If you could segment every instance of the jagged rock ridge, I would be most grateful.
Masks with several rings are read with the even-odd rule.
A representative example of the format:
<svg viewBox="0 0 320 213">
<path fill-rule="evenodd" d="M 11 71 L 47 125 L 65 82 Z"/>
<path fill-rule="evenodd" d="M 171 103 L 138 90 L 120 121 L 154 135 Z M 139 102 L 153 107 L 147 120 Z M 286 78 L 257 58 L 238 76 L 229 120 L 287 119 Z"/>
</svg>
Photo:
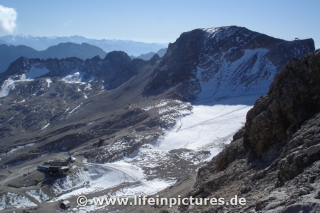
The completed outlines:
<svg viewBox="0 0 320 213">
<path fill-rule="evenodd" d="M 12 63 L 6 72 L 1 74 L 0 75 L 2 86 L 2 93 L 8 87 L 9 82 L 20 80 L 21 81 L 30 79 L 49 78 L 53 78 L 60 77 L 64 82 L 75 83 L 86 83 L 90 84 L 90 89 L 91 87 L 102 89 L 114 89 L 134 75 L 138 73 L 137 72 L 134 62 L 139 60 L 132 61 L 126 53 L 119 51 L 109 53 L 103 60 L 98 56 L 90 59 L 84 60 L 75 57 L 58 60 L 59 59 L 48 59 L 44 60 L 38 59 L 30 59 L 23 57 Z"/>
</svg>

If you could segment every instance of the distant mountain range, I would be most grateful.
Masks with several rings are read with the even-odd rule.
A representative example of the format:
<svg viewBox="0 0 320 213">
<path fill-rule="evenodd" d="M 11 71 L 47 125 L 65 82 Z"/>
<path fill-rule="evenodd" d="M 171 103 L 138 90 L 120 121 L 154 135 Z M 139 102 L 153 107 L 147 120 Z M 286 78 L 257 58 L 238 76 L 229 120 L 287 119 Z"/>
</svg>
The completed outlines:
<svg viewBox="0 0 320 213">
<path fill-rule="evenodd" d="M 68 42 L 66 43 L 61 43 L 57 45 L 48 48 L 42 51 L 38 51 L 30 47 L 23 45 L 14 46 L 5 44 L 0 44 L 0 73 L 5 71 L 9 67 L 10 63 L 16 60 L 22 56 L 30 58 L 37 58 L 42 59 L 55 58 L 60 59 L 70 57 L 76 57 L 84 60 L 88 58 L 91 58 L 98 55 L 102 58 L 106 57 L 106 53 L 100 48 L 96 46 L 85 43 L 79 44 Z"/>
<path fill-rule="evenodd" d="M 163 48 L 159 50 L 157 51 L 159 52 L 154 53 L 156 52 L 151 52 L 144 54 L 142 54 L 136 57 L 135 56 L 131 56 L 130 55 L 131 59 L 138 58 L 145 60 L 149 61 L 147 60 L 149 60 L 156 54 L 161 57 L 163 57 L 167 51 L 167 48 Z"/>
<path fill-rule="evenodd" d="M 101 39 L 102 40 L 95 39 L 91 39 L 80 36 L 60 37 L 41 37 L 25 35 L 8 35 L 4 36 L 0 36 L 0 44 L 17 45 L 25 45 L 33 48 L 37 50 L 44 50 L 52 46 L 62 43 L 70 42 L 79 44 L 86 43 L 97 46 L 104 50 L 105 52 L 118 51 L 125 51 L 128 55 L 139 56 L 139 55 L 151 52 L 157 52 L 159 49 L 167 47 L 167 44 L 161 43 L 150 43 L 134 41 L 129 40 Z"/>
</svg>

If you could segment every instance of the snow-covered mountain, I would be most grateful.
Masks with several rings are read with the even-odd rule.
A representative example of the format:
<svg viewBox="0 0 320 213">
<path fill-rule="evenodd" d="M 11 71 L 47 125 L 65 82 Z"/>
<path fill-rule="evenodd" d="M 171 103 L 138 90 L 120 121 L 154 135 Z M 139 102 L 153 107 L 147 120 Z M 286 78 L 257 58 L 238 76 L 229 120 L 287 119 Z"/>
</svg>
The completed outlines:
<svg viewBox="0 0 320 213">
<path fill-rule="evenodd" d="M 8 177 L 0 180 L 6 192 L 11 192 L 12 186 L 17 187 L 17 194 L 23 194 L 20 200 L 30 200 L 32 205 L 38 205 L 40 211 L 66 198 L 71 200 L 75 212 L 95 212 L 99 207 L 112 212 L 112 207 L 77 206 L 75 200 L 78 194 L 87 194 L 90 202 L 94 196 L 106 196 L 115 197 L 153 194 L 177 181 L 185 180 L 202 165 L 222 150 L 232 139 L 234 134 L 244 125 L 246 114 L 257 97 L 266 92 L 275 74 L 281 70 L 290 57 L 298 57 L 314 50 L 313 40 L 286 41 L 274 38 L 240 27 L 233 26 L 207 29 L 199 29 L 184 33 L 170 46 L 162 58 L 155 54 L 150 60 L 132 59 L 125 53 L 120 51 L 108 53 L 105 58 L 96 57 L 85 60 L 76 58 L 40 60 L 22 57 L 15 61 L 4 73 L 0 74 L 0 139 L 0 175 Z M 40 178 L 35 168 L 44 160 L 67 157 L 67 153 L 77 157 L 77 162 L 72 169 L 72 173 L 65 178 L 56 179 L 50 186 L 45 182 L 41 189 L 37 182 Z M 16 174 L 22 169 L 31 169 L 32 175 L 22 177 Z M 1 196 L 19 198 L 8 193 Z M 102 184 L 105 179 L 109 184 Z M 14 173 L 7 174 L 8 169 Z M 28 178 L 28 183 L 23 178 Z"/>
<path fill-rule="evenodd" d="M 80 44 L 82 43 L 86 43 L 97 46 L 104 50 L 105 52 L 118 51 L 123 51 L 130 55 L 136 56 L 150 52 L 157 52 L 158 50 L 167 46 L 167 44 L 155 43 L 150 43 L 134 41 L 129 40 L 103 39 L 100 40 L 96 39 L 91 39 L 80 36 L 60 37 L 42 37 L 26 35 L 7 35 L 5 36 L 0 36 L 0 40 L 7 43 L 9 45 L 25 45 L 33 48 L 37 50 L 44 50 L 52 46 L 56 45 L 60 43 L 66 43 L 68 42 Z"/>
<path fill-rule="evenodd" d="M 157 94 L 170 88 L 178 85 L 182 95 L 189 100 L 196 100 L 203 103 L 210 101 L 214 98 L 218 100 L 228 97 L 246 95 L 253 95 L 258 96 L 266 93 L 269 85 L 275 74 L 285 66 L 286 61 L 292 58 L 301 56 L 307 53 L 314 51 L 314 43 L 312 39 L 288 41 L 274 38 L 266 35 L 251 31 L 243 27 L 232 26 L 228 27 L 224 27 L 204 29 L 198 29 L 184 33 L 173 43 L 169 45 L 167 52 L 160 65 L 155 71 L 145 91 L 146 94 Z"/>
</svg>

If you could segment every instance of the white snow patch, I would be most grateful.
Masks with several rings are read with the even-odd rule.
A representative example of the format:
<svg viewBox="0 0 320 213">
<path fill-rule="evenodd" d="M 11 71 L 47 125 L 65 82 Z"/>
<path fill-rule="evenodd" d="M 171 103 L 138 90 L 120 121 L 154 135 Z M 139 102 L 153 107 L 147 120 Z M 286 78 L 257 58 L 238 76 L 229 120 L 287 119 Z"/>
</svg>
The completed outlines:
<svg viewBox="0 0 320 213">
<path fill-rule="evenodd" d="M 161 101 L 161 102 L 155 105 L 155 107 L 160 107 L 164 106 L 168 104 L 168 102 L 164 100 Z"/>
<path fill-rule="evenodd" d="M 48 87 L 49 89 L 51 82 L 52 84 L 52 80 L 50 79 L 46 79 L 46 82 L 48 83 Z"/>
<path fill-rule="evenodd" d="M 86 124 L 89 125 L 96 123 L 98 121 L 91 121 Z"/>
<path fill-rule="evenodd" d="M 168 187 L 176 182 L 176 181 L 165 180 L 157 179 L 152 179 L 154 180 L 147 181 L 143 181 L 142 183 L 127 187 L 124 188 L 118 191 L 113 195 L 110 196 L 112 197 L 129 197 L 133 198 L 136 195 L 151 195 L 156 193 Z"/>
<path fill-rule="evenodd" d="M 75 73 L 65 76 L 67 77 L 62 78 L 62 82 L 63 81 L 67 83 L 79 83 L 84 84 L 84 82 L 82 82 L 82 78 L 84 74 L 83 72 L 73 72 Z"/>
<path fill-rule="evenodd" d="M 26 191 L 26 193 L 36 199 L 37 201 L 42 202 L 49 200 L 49 196 L 40 189 L 41 190 L 32 190 Z"/>
<path fill-rule="evenodd" d="M 116 162 L 104 164 L 106 166 L 111 168 L 116 169 L 128 175 L 130 175 L 130 177 L 137 181 L 142 181 L 145 176 L 142 169 L 134 165 L 124 161 L 125 160 L 121 160 Z"/>
<path fill-rule="evenodd" d="M 32 207 L 36 207 L 37 205 L 29 200 L 29 199 L 22 195 L 10 192 L 6 193 L 8 194 L 4 194 L 0 196 L 0 210 L 8 209 L 13 208 L 19 208 Z"/>
<path fill-rule="evenodd" d="M 83 103 L 82 103 L 76 107 L 69 112 L 68 115 L 69 115 L 79 108 Z M 69 109 L 69 108 L 68 107 L 68 109 Z"/>
<path fill-rule="evenodd" d="M 73 83 L 86 84 L 88 82 L 92 81 L 93 77 L 92 76 L 88 79 L 84 80 L 83 78 L 85 74 L 86 73 L 78 71 L 78 69 L 74 70 L 73 70 L 70 75 L 68 75 L 61 79 L 63 81 L 67 83 Z"/>
<path fill-rule="evenodd" d="M 155 107 L 151 106 L 147 105 L 149 106 L 147 106 L 141 109 L 145 110 L 143 111 L 148 111 L 153 108 Z"/>
<path fill-rule="evenodd" d="M 3 156 L 10 155 L 17 151 L 21 149 L 35 145 L 35 143 L 31 143 L 24 145 L 20 145 L 13 148 L 8 152 L 6 153 L 2 153 L 0 156 Z"/>
<path fill-rule="evenodd" d="M 66 199 L 73 196 L 88 194 L 110 188 L 118 185 L 124 182 L 134 182 L 135 180 L 121 171 L 107 166 L 102 164 L 88 164 L 86 169 L 80 169 L 73 174 L 61 179 L 57 181 L 53 184 L 52 188 L 55 192 L 56 195 L 59 195 L 58 199 Z"/>
<path fill-rule="evenodd" d="M 26 74 L 25 72 L 26 78 L 30 78 L 31 79 L 39 77 L 44 75 L 50 72 L 47 68 L 38 68 L 33 65 L 32 65 L 30 69 Z"/>
<path fill-rule="evenodd" d="M 43 127 L 40 129 L 42 130 L 46 128 L 51 124 L 49 123 L 47 124 Z"/>
<path fill-rule="evenodd" d="M 206 102 L 207 101 L 211 101 L 213 97 L 217 100 L 228 98 L 230 99 L 241 96 L 255 95 L 257 99 L 261 95 L 266 93 L 268 89 L 271 80 L 277 71 L 276 67 L 265 56 L 269 51 L 268 49 L 258 48 L 260 49 L 245 50 L 244 55 L 239 59 L 233 62 L 227 61 L 224 56 L 232 50 L 224 53 L 218 61 L 211 59 L 214 65 L 204 68 L 203 69 L 200 63 L 197 68 L 197 80 L 201 85 L 201 89 L 197 95 L 198 101 Z M 206 60 L 201 64 L 205 64 L 211 60 Z M 207 59 L 211 57 L 203 56 L 202 57 Z"/>
<path fill-rule="evenodd" d="M 84 89 L 85 90 L 92 90 L 91 85 L 89 82 Z"/>
<path fill-rule="evenodd" d="M 15 83 L 27 81 L 32 81 L 32 79 L 26 79 L 26 76 L 23 74 L 19 76 L 15 76 L 11 77 L 4 81 L 2 85 L 1 84 L 0 98 L 8 95 L 10 91 L 15 89 Z"/>
<path fill-rule="evenodd" d="M 225 38 L 230 36 L 234 34 L 236 29 L 235 29 L 230 26 L 226 26 L 228 27 L 224 27 L 208 28 L 204 28 L 203 31 L 207 33 L 207 38 L 215 38 L 217 42 L 220 41 L 221 38 Z"/>
<path fill-rule="evenodd" d="M 233 134 L 244 125 L 245 118 L 247 111 L 253 106 L 239 105 L 216 105 L 212 106 L 193 106 L 193 110 L 191 115 L 183 117 L 171 130 L 166 132 L 163 137 L 159 139 L 155 148 L 168 151 L 175 149 L 184 148 L 195 150 L 200 149 L 206 145 L 213 143 L 221 142 L 223 143 L 230 142 Z M 224 137 L 223 141 L 220 140 Z"/>
</svg>

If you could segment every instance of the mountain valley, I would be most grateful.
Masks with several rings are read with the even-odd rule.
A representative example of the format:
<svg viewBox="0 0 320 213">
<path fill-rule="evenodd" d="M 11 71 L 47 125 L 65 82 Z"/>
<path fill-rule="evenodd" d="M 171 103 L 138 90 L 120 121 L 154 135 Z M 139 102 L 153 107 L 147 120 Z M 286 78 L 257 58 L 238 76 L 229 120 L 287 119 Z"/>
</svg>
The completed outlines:
<svg viewBox="0 0 320 213">
<path fill-rule="evenodd" d="M 317 84 L 319 67 L 319 51 L 315 53 L 314 43 L 312 39 L 287 41 L 251 31 L 243 27 L 231 26 L 225 27 L 198 29 L 183 33 L 174 43 L 170 43 L 166 52 L 162 57 L 156 54 L 149 60 L 137 58 L 132 59 L 124 51 L 113 51 L 103 55 L 86 58 L 67 57 L 48 59 L 20 57 L 10 65 L 6 71 L 0 74 L 0 210 L 6 212 L 27 210 L 31 212 L 60 212 L 59 200 L 66 199 L 71 201 L 70 209 L 74 212 L 109 212 L 123 210 L 125 206 L 92 206 L 92 197 L 114 197 L 161 194 L 168 197 L 176 195 L 206 197 L 221 195 L 229 196 L 235 193 L 247 195 L 249 205 L 245 209 L 226 207 L 211 208 L 207 206 L 199 207 L 184 206 L 166 207 L 129 207 L 123 212 L 235 212 L 244 211 L 259 212 L 278 210 L 283 212 L 290 211 L 273 202 L 275 196 L 282 202 L 282 194 L 277 197 L 277 189 L 283 190 L 285 186 L 291 187 L 307 172 L 307 179 L 316 172 L 318 155 L 307 149 L 318 144 L 315 134 L 318 108 Z M 66 177 L 52 178 L 36 170 L 42 163 L 54 159 L 65 159 L 71 156 L 77 158 Z M 305 171 L 291 168 L 288 162 L 295 161 L 298 168 L 304 156 L 296 157 L 304 151 L 311 158 Z M 84 207 L 77 205 L 76 200 L 78 195 L 86 195 L 90 204 Z M 255 198 L 261 190 L 260 184 L 265 187 L 264 198 Z M 302 134 L 307 136 L 307 146 L 300 139 Z M 313 76 L 303 75 L 301 69 L 309 71 Z M 316 192 L 318 185 L 314 185 L 311 194 Z M 307 106 L 299 111 L 297 106 Z M 298 153 L 290 155 L 291 149 Z M 278 174 L 277 166 L 283 169 Z M 315 129 L 308 130 L 313 124 Z M 295 202 L 294 196 L 290 202 Z"/>
</svg>

